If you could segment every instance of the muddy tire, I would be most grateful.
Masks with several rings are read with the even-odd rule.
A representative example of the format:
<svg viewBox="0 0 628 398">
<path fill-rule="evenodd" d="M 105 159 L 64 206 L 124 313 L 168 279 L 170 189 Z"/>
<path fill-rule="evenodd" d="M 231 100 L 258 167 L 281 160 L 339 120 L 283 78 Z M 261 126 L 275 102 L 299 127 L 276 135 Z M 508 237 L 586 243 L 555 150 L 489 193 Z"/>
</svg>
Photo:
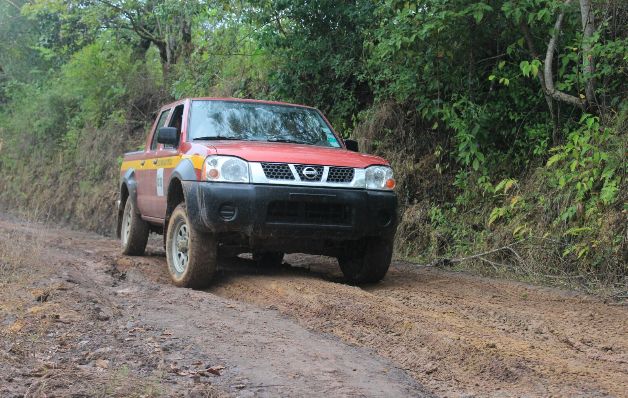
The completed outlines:
<svg viewBox="0 0 628 398">
<path fill-rule="evenodd" d="M 195 229 L 189 221 L 185 205 L 182 203 L 177 206 L 171 216 L 168 226 L 166 238 L 166 252 L 168 268 L 173 284 L 177 286 L 198 289 L 207 287 L 211 280 L 216 267 L 217 251 L 217 245 L 212 235 L 201 232 Z"/>
<path fill-rule="evenodd" d="M 122 253 L 126 255 L 139 256 L 144 254 L 150 230 L 148 223 L 141 219 L 140 215 L 137 213 L 134 204 L 130 198 L 126 200 L 122 218 L 121 233 L 120 233 L 122 249 Z"/>
<path fill-rule="evenodd" d="M 370 238 L 349 245 L 344 254 L 338 257 L 338 262 L 343 273 L 348 282 L 354 284 L 365 284 L 378 282 L 385 276 L 389 268 L 392 256 L 393 246 L 391 241 L 377 238 Z"/>
<path fill-rule="evenodd" d="M 280 252 L 253 252 L 253 259 L 260 267 L 267 268 L 278 268 L 283 264 L 284 253 Z"/>
</svg>

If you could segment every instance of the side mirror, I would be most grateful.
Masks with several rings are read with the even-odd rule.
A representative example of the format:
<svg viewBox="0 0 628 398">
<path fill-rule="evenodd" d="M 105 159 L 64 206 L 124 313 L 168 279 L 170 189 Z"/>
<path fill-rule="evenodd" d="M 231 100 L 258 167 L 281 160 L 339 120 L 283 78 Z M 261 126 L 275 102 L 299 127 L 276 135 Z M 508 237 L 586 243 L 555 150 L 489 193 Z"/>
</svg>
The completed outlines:
<svg viewBox="0 0 628 398">
<path fill-rule="evenodd" d="M 177 128 L 173 127 L 160 127 L 157 132 L 157 142 L 161 144 L 173 146 L 177 146 L 178 142 L 178 133 Z"/>
<path fill-rule="evenodd" d="M 345 143 L 346 149 L 350 151 L 359 152 L 359 148 L 358 143 L 356 140 L 352 140 L 348 139 L 344 141 Z"/>
</svg>

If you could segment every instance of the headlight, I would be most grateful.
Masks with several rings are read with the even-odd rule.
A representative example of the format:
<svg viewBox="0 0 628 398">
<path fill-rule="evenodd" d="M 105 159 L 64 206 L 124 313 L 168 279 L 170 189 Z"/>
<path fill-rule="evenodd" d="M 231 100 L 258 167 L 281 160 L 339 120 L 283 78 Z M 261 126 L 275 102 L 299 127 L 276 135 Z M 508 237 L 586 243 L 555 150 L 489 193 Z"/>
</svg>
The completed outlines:
<svg viewBox="0 0 628 398">
<path fill-rule="evenodd" d="M 250 182 L 249 173 L 249 166 L 247 162 L 237 157 L 225 156 L 210 156 L 205 159 L 202 171 L 202 178 L 208 181 L 225 182 L 248 183 Z"/>
<path fill-rule="evenodd" d="M 393 176 L 393 172 L 391 168 L 386 166 L 373 166 L 366 168 L 365 176 L 366 180 L 366 189 L 383 190 L 391 190 L 395 188 L 396 183 Z"/>
</svg>

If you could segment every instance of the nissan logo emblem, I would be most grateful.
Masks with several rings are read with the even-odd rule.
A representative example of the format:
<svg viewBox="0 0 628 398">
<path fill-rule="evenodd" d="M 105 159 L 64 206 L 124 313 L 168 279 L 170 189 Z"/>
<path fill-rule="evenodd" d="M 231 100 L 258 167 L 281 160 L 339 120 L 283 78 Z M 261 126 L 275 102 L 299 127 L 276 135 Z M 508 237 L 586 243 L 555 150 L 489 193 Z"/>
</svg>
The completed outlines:
<svg viewBox="0 0 628 398">
<path fill-rule="evenodd" d="M 316 168 L 309 166 L 304 168 L 303 167 L 302 173 L 305 178 L 310 180 L 315 179 L 318 177 L 318 172 Z"/>
</svg>

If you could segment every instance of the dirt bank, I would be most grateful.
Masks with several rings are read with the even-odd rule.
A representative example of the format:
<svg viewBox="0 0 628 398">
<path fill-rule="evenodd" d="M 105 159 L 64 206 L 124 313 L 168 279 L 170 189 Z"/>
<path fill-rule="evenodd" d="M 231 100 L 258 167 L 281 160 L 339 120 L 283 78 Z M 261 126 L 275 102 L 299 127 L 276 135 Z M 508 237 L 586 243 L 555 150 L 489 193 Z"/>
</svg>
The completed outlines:
<svg viewBox="0 0 628 398">
<path fill-rule="evenodd" d="M 2 281 L 0 313 L 0 373 L 7 381 L 0 389 L 1 396 L 42 391 L 63 396 L 70 391 L 85 395 L 183 395 L 298 396 L 302 395 L 359 396 L 488 396 L 625 396 L 628 389 L 628 308 L 582 295 L 396 263 L 384 282 L 365 289 L 344 285 L 335 262 L 321 257 L 288 255 L 287 265 L 278 270 L 260 270 L 247 258 L 224 261 L 213 287 L 206 292 L 177 289 L 168 285 L 164 255 L 157 238 L 150 245 L 148 256 L 136 258 L 120 256 L 116 241 L 85 233 L 26 224 L 0 217 L 0 238 L 16 244 L 3 247 L 10 255 L 13 246 L 32 246 L 23 278 Z"/>
</svg>

